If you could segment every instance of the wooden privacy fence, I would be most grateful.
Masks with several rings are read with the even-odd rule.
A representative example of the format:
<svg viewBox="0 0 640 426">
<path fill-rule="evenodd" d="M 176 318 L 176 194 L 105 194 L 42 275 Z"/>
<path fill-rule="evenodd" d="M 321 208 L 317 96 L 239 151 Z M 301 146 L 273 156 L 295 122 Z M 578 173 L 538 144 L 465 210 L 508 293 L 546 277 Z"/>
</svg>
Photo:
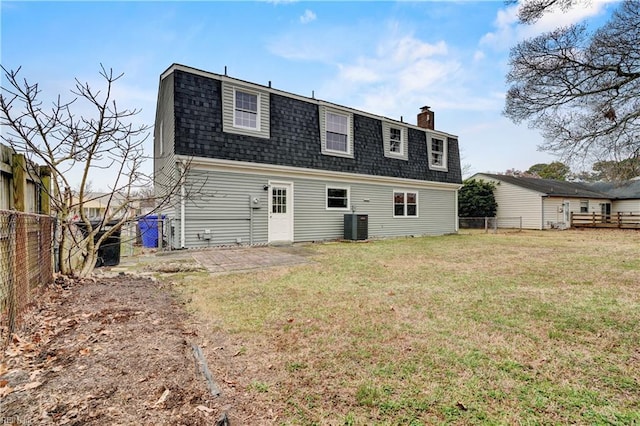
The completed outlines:
<svg viewBox="0 0 640 426">
<path fill-rule="evenodd" d="M 640 213 L 628 213 L 619 212 L 612 214 L 584 213 L 571 213 L 571 226 L 575 228 L 610 228 L 633 229 L 640 229 Z"/>
<path fill-rule="evenodd" d="M 2 342 L 6 342 L 19 324 L 20 316 L 27 305 L 32 301 L 37 287 L 51 282 L 53 278 L 53 260 L 52 251 L 54 219 L 49 216 L 23 213 L 14 211 L 0 210 L 0 329 Z"/>
</svg>

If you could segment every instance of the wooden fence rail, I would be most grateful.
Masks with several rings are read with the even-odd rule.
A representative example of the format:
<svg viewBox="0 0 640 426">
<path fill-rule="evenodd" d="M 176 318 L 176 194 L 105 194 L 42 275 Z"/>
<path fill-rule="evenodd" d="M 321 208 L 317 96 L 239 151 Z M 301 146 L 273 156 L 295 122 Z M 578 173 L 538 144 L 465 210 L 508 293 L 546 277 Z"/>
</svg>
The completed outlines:
<svg viewBox="0 0 640 426">
<path fill-rule="evenodd" d="M 640 229 L 640 213 L 628 212 L 630 213 L 617 212 L 610 215 L 594 213 L 571 213 L 571 227 L 578 228 L 610 228 L 633 229 Z"/>
</svg>

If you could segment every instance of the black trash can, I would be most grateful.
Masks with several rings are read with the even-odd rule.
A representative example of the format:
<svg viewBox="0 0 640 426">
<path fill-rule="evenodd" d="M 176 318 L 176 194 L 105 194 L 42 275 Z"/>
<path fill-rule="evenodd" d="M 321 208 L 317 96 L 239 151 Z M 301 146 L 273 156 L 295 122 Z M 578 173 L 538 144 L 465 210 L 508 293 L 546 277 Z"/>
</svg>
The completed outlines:
<svg viewBox="0 0 640 426">
<path fill-rule="evenodd" d="M 98 250 L 96 263 L 95 267 L 108 266 L 117 266 L 120 262 L 121 230 L 119 228 L 102 243 Z M 104 223 L 94 237 L 94 242 L 96 242 L 118 222 L 116 221 Z M 84 222 L 76 222 L 77 226 L 81 229 L 84 235 L 87 236 L 89 232 Z M 100 221 L 91 221 L 91 225 L 93 229 L 100 226 L 102 222 Z"/>
</svg>

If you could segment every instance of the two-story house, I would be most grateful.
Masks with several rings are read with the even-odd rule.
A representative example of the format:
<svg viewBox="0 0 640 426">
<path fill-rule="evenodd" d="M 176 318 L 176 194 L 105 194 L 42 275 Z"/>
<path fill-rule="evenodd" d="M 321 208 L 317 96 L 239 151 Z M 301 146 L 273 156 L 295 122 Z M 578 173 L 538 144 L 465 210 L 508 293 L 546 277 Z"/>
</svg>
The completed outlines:
<svg viewBox="0 0 640 426">
<path fill-rule="evenodd" d="M 343 238 L 344 214 L 354 213 L 368 216 L 368 237 L 446 234 L 457 232 L 457 192 L 462 183 L 457 136 L 434 129 L 434 113 L 424 106 L 415 125 L 309 97 L 289 93 L 266 86 L 175 64 L 161 74 L 154 135 L 154 170 L 157 195 L 165 195 L 168 187 L 178 189 L 169 209 L 163 210 L 170 222 L 169 239 L 175 248 L 203 247 L 216 245 L 311 241 Z M 182 179 L 178 178 L 184 169 L 188 171 Z"/>
</svg>

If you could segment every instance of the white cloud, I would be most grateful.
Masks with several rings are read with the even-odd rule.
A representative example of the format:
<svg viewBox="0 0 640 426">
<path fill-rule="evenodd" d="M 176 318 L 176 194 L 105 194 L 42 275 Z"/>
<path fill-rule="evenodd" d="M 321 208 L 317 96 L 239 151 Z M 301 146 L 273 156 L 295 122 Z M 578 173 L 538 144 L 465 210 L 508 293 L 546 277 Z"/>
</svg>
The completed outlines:
<svg viewBox="0 0 640 426">
<path fill-rule="evenodd" d="M 344 80 L 349 81 L 356 83 L 373 83 L 379 81 L 381 77 L 376 71 L 368 67 L 361 65 L 342 65 L 338 65 L 340 75 Z"/>
<path fill-rule="evenodd" d="M 459 61 L 450 55 L 447 43 L 441 40 L 433 43 L 423 41 L 410 34 L 400 34 L 392 27 L 386 38 L 379 41 L 374 51 L 369 55 L 362 55 L 353 59 L 347 58 L 338 64 L 338 75 L 325 85 L 320 92 L 323 98 L 332 99 L 337 102 L 377 114 L 398 118 L 409 110 L 412 117 L 419 107 L 427 103 L 434 106 L 448 97 L 444 94 L 448 87 L 454 87 L 453 83 L 461 68 Z"/>
<path fill-rule="evenodd" d="M 273 54 L 291 60 L 301 60 L 334 64 L 340 62 L 340 58 L 357 56 L 362 49 L 363 45 L 370 43 L 370 34 L 365 28 L 350 26 L 323 26 L 318 25 L 302 27 L 296 24 L 295 28 L 270 38 L 267 43 L 267 49 Z"/>
<path fill-rule="evenodd" d="M 572 8 L 567 11 L 557 10 L 550 11 L 534 24 L 530 25 L 520 25 L 518 19 L 518 10 L 520 5 L 509 6 L 498 11 L 493 24 L 495 30 L 484 35 L 481 39 L 479 45 L 489 47 L 499 50 L 505 50 L 522 40 L 559 27 L 571 25 L 599 15 L 605 12 L 606 8 L 609 4 L 619 0 L 594 0 Z"/>
<path fill-rule="evenodd" d="M 494 86 L 486 81 L 486 67 L 495 75 L 495 63 L 481 60 L 483 52 L 459 50 L 442 39 L 428 40 L 407 29 L 406 23 L 389 22 L 385 28 L 361 27 L 358 31 L 336 27 L 318 27 L 310 31 L 294 31 L 280 36 L 270 42 L 269 48 L 272 53 L 289 59 L 315 61 L 335 68 L 337 72 L 316 86 L 316 97 L 365 111 L 396 119 L 403 117 L 407 123 L 415 123 L 415 118 L 421 106 L 430 105 L 437 113 L 444 110 L 454 111 L 456 116 L 462 111 L 501 111 L 504 100 L 486 93 Z M 497 90 L 503 90 L 499 82 Z"/>
<path fill-rule="evenodd" d="M 473 59 L 475 62 L 481 61 L 486 57 L 485 53 L 481 50 L 476 50 L 476 52 L 474 52 Z"/>
<path fill-rule="evenodd" d="M 313 21 L 317 18 L 316 14 L 312 11 L 308 9 L 304 11 L 304 13 L 299 19 L 302 24 L 306 24 Z"/>
</svg>

